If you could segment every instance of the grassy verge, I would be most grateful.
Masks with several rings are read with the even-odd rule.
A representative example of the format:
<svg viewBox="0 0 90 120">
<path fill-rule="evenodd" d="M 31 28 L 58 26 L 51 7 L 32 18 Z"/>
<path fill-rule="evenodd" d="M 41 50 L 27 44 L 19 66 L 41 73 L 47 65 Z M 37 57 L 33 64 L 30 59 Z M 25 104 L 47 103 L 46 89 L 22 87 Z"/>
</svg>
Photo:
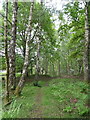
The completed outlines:
<svg viewBox="0 0 90 120">
<path fill-rule="evenodd" d="M 45 109 L 44 113 L 47 115 L 44 117 L 59 118 L 76 118 L 88 116 L 89 112 L 89 109 L 87 105 L 88 97 L 89 93 L 88 89 L 89 85 L 86 83 L 82 82 L 78 80 L 68 79 L 55 79 L 53 80 L 49 83 L 49 87 L 45 88 L 45 92 L 44 95 L 45 93 L 43 100 L 46 107 L 47 105 L 47 109 Z"/>
<path fill-rule="evenodd" d="M 36 95 L 37 88 L 36 90 L 34 86 L 31 86 L 31 84 L 26 84 L 23 90 L 22 95 L 21 97 L 17 98 L 13 98 L 13 101 L 10 106 L 5 107 L 4 110 L 3 114 L 3 118 L 28 118 L 29 117 L 29 113 L 33 108 L 34 104 L 34 100 Z"/>
<path fill-rule="evenodd" d="M 87 102 L 89 94 L 89 90 L 88 89 L 89 85 L 87 83 L 74 79 L 54 79 L 50 81 L 46 85 L 45 81 L 39 81 L 39 83 L 42 87 L 41 88 L 35 87 L 31 84 L 33 83 L 26 83 L 26 84 L 23 90 L 22 95 L 22 96 L 18 98 L 14 98 L 14 100 L 11 104 L 11 105 L 4 108 L 3 117 L 4 118 L 29 118 L 30 116 L 30 112 L 35 109 L 35 105 L 38 103 L 35 103 L 35 99 L 38 93 L 39 92 L 37 92 L 40 88 L 43 94 L 42 99 L 42 104 L 41 102 L 42 107 L 42 111 L 43 113 L 42 117 L 45 118 L 82 118 L 86 116 L 88 116 L 89 110 L 88 105 L 87 107 Z"/>
</svg>

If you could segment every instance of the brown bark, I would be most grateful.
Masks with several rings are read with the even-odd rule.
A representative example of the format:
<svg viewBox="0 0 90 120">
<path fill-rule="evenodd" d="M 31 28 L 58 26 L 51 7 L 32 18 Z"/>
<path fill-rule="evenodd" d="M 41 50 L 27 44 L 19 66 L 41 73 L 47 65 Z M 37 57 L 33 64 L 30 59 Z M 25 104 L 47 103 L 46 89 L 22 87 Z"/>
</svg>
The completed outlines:
<svg viewBox="0 0 90 120">
<path fill-rule="evenodd" d="M 90 1 L 88 2 L 86 2 L 85 11 L 86 15 L 85 20 L 85 43 L 84 56 L 84 80 L 90 82 Z"/>
<path fill-rule="evenodd" d="M 17 6 L 18 4 L 16 0 L 14 3 L 13 1 L 13 10 L 12 23 L 12 40 L 10 42 L 9 57 L 9 66 L 10 64 L 9 73 L 9 77 L 10 85 L 10 89 L 15 89 L 16 85 L 16 81 L 15 70 L 15 53 L 16 39 L 16 35 L 17 21 L 17 11 L 18 7 Z"/>
<path fill-rule="evenodd" d="M 7 26 L 8 28 L 8 1 L 6 0 L 5 5 L 6 5 L 5 8 L 5 13 L 4 26 L 4 33 L 5 47 L 5 51 L 6 65 L 6 75 L 5 88 L 6 89 L 5 92 L 6 92 L 5 95 L 5 105 L 8 101 L 9 103 L 9 85 L 8 87 L 9 81 L 9 63 L 8 50 L 8 38 L 7 37 L 8 31 Z"/>
<path fill-rule="evenodd" d="M 23 69 L 22 75 L 18 84 L 15 91 L 15 95 L 17 95 L 18 96 L 21 92 L 23 88 L 25 80 L 26 74 L 27 74 L 27 70 L 29 65 L 29 58 L 30 50 L 29 46 L 30 42 L 31 38 L 30 40 L 32 27 L 31 24 L 32 20 L 32 16 L 34 4 L 34 0 L 33 0 L 32 4 L 31 2 L 30 11 L 29 17 L 28 26 L 26 32 L 27 33 L 26 46 L 25 57 Z"/>
</svg>

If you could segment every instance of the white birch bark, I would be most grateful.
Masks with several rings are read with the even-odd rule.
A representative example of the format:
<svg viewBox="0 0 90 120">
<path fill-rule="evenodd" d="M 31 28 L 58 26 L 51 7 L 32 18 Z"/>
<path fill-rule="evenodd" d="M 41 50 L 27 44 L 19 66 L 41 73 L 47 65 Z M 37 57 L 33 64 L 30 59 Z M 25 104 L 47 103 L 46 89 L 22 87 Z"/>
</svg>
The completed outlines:
<svg viewBox="0 0 90 120">
<path fill-rule="evenodd" d="M 25 57 L 24 64 L 23 68 L 22 75 L 18 84 L 15 91 L 15 94 L 18 95 L 20 94 L 24 85 L 26 75 L 29 64 L 29 60 L 30 48 L 29 46 L 30 42 L 31 38 L 30 40 L 32 27 L 31 25 L 32 19 L 33 10 L 34 4 L 34 0 L 31 2 L 30 11 L 29 17 L 28 26 L 26 32 L 27 33 L 26 46 Z"/>
<path fill-rule="evenodd" d="M 9 103 L 9 85 L 8 87 L 9 81 L 9 63 L 8 50 L 8 0 L 6 0 L 5 3 L 5 13 L 4 26 L 4 35 L 5 47 L 5 51 L 6 65 L 6 74 L 5 87 L 5 105 L 8 101 Z"/>
<path fill-rule="evenodd" d="M 16 35 L 17 21 L 17 12 L 18 6 L 17 8 L 18 3 L 17 2 L 19 1 L 15 0 L 17 1 L 13 2 L 13 10 L 12 23 L 12 38 L 10 42 L 10 44 L 9 48 L 10 46 L 9 51 L 9 66 L 10 64 L 9 71 L 9 75 L 10 87 L 11 89 L 15 89 L 16 83 L 15 69 L 15 53 L 16 39 Z"/>
<path fill-rule="evenodd" d="M 90 83 L 90 1 L 88 2 L 86 2 L 85 11 L 86 15 L 85 20 L 85 43 L 84 56 L 84 80 L 89 81 Z"/>
</svg>

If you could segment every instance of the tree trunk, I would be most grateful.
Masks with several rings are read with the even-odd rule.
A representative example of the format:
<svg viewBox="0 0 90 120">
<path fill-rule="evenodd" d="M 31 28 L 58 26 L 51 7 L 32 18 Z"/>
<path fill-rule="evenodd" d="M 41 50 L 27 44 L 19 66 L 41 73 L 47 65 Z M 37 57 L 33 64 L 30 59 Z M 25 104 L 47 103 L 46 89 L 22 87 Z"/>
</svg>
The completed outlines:
<svg viewBox="0 0 90 120">
<path fill-rule="evenodd" d="M 78 74 L 80 74 L 80 76 L 83 72 L 83 60 L 79 60 L 78 63 L 78 67 L 77 65 L 78 69 Z"/>
<path fill-rule="evenodd" d="M 5 95 L 5 104 L 9 102 L 9 85 L 8 87 L 9 81 L 9 63 L 8 50 L 8 42 L 7 44 L 8 38 L 7 39 L 8 29 L 7 31 L 8 23 L 8 0 L 6 0 L 5 5 L 6 5 L 5 8 L 5 13 L 4 26 L 4 34 L 5 46 L 5 50 L 6 64 L 6 75 L 5 88 L 6 89 L 5 92 L 6 92 Z"/>
<path fill-rule="evenodd" d="M 69 61 L 67 59 L 66 64 L 66 74 L 70 75 L 69 74 L 70 71 L 69 66 Z"/>
<path fill-rule="evenodd" d="M 25 29 L 23 32 L 23 40 L 22 38 L 23 46 L 23 57 L 25 58 L 26 45 L 26 40 L 25 33 Z"/>
<path fill-rule="evenodd" d="M 31 61 L 30 68 L 30 75 L 33 75 L 33 63 Z"/>
<path fill-rule="evenodd" d="M 85 11 L 86 15 L 85 22 L 85 44 L 84 57 L 84 80 L 90 82 L 90 1 L 88 2 L 86 2 Z"/>
<path fill-rule="evenodd" d="M 48 66 L 49 66 L 47 58 L 45 58 L 45 64 L 44 62 L 45 66 L 45 75 L 48 75 Z"/>
<path fill-rule="evenodd" d="M 55 67 L 53 61 L 52 63 L 52 75 L 54 78 L 55 74 Z"/>
<path fill-rule="evenodd" d="M 16 27 L 17 21 L 17 8 L 18 10 L 17 4 L 18 4 L 16 0 L 14 3 L 13 1 L 13 10 L 12 23 L 12 40 L 10 42 L 9 57 L 9 62 L 10 66 L 9 71 L 9 75 L 10 87 L 11 89 L 15 89 L 16 85 L 16 81 L 15 70 L 15 53 L 16 39 L 16 31 L 17 25 Z"/>
<path fill-rule="evenodd" d="M 36 38 L 37 42 L 36 40 L 37 45 L 37 49 L 36 62 L 36 72 L 35 79 L 37 80 L 40 73 L 40 42 L 39 38 Z"/>
<path fill-rule="evenodd" d="M 29 58 L 30 50 L 29 46 L 31 33 L 32 27 L 31 28 L 32 16 L 33 8 L 34 4 L 34 0 L 33 0 L 32 4 L 31 2 L 30 12 L 28 25 L 26 33 L 27 33 L 26 46 L 25 57 L 23 69 L 22 75 L 18 84 L 15 91 L 15 95 L 18 95 L 16 96 L 20 95 L 20 94 L 22 90 L 24 85 L 25 79 L 27 72 L 27 71 L 29 64 Z"/>
<path fill-rule="evenodd" d="M 60 77 L 61 76 L 60 69 L 60 59 L 58 62 L 58 76 Z"/>
</svg>

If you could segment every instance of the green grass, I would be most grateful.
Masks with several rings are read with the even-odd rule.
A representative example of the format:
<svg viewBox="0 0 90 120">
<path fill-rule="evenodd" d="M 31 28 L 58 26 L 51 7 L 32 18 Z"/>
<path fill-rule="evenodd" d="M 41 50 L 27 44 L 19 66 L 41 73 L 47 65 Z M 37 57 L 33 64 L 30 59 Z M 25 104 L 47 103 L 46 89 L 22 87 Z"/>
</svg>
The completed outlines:
<svg viewBox="0 0 90 120">
<path fill-rule="evenodd" d="M 33 104 L 34 106 L 34 101 L 36 93 L 37 88 L 36 90 L 35 87 L 30 85 L 31 84 L 26 84 L 23 90 L 22 95 L 21 97 L 17 98 L 13 98 L 13 101 L 10 106 L 8 106 L 5 108 L 4 109 L 3 118 L 28 118 L 29 114 L 29 111 L 32 110 Z"/>
<path fill-rule="evenodd" d="M 80 118 L 84 117 L 88 114 L 89 110 L 87 106 L 87 101 L 89 93 L 88 87 L 90 86 L 87 83 L 80 81 L 77 79 L 54 79 L 48 82 L 48 86 L 45 85 L 45 81 L 39 81 L 39 84 L 43 87 L 41 88 L 35 87 L 31 84 L 33 83 L 26 83 L 26 84 L 23 90 L 22 95 L 22 96 L 18 98 L 14 98 L 14 100 L 11 105 L 5 108 L 4 107 L 3 118 L 26 118 L 30 117 L 30 113 L 33 109 L 34 110 L 36 103 L 35 99 L 37 95 L 39 89 L 40 90 L 41 90 L 43 94 L 42 98 L 42 102 L 41 105 L 43 109 L 43 118 Z"/>
<path fill-rule="evenodd" d="M 87 114 L 88 114 L 89 109 L 87 107 L 87 102 L 86 102 L 88 98 L 88 93 L 89 95 L 88 88 L 90 86 L 86 83 L 82 82 L 78 80 L 68 79 L 57 79 L 53 80 L 49 83 L 49 87 L 47 88 L 45 88 L 45 94 L 46 94 L 44 98 L 44 101 L 46 101 L 49 103 L 46 103 L 56 108 L 57 105 L 58 110 L 56 112 L 56 117 L 68 118 L 70 117 L 70 118 L 74 117 L 73 118 L 85 116 Z M 50 114 L 52 113 L 52 107 L 51 108 L 50 113 L 47 114 Z M 54 101 L 52 104 L 52 100 Z M 50 95 L 50 99 L 49 97 Z M 51 117 L 53 117 L 52 115 Z M 49 108 L 50 110 L 50 107 Z M 46 111 L 47 113 L 47 110 Z"/>
</svg>

